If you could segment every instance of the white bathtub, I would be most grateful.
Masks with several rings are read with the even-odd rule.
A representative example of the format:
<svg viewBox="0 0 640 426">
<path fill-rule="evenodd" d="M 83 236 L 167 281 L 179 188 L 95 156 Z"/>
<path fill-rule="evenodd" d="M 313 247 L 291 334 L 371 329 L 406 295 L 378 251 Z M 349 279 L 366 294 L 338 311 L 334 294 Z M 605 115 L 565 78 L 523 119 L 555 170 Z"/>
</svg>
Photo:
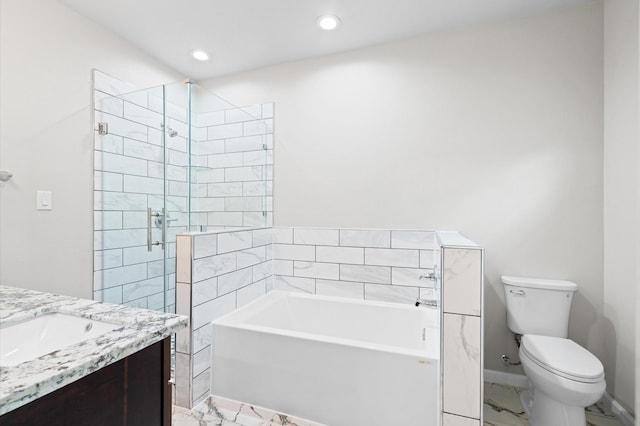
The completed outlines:
<svg viewBox="0 0 640 426">
<path fill-rule="evenodd" d="M 426 426 L 439 424 L 439 316 L 437 311 L 423 307 L 273 291 L 249 304 L 213 322 L 211 386 L 212 394 L 249 403 L 333 426 L 388 425 Z"/>
</svg>

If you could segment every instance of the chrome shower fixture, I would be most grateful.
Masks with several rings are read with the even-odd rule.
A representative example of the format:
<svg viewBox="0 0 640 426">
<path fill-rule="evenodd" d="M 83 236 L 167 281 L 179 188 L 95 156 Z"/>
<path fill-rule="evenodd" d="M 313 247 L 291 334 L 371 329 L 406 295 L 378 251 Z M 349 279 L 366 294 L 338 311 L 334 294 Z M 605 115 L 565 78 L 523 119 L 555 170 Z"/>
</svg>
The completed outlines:
<svg viewBox="0 0 640 426">
<path fill-rule="evenodd" d="M 166 130 L 169 136 L 170 137 L 174 137 L 178 135 L 178 132 L 175 130 L 169 127 L 166 127 Z M 164 123 L 161 123 L 160 126 L 164 131 L 165 127 Z"/>
</svg>

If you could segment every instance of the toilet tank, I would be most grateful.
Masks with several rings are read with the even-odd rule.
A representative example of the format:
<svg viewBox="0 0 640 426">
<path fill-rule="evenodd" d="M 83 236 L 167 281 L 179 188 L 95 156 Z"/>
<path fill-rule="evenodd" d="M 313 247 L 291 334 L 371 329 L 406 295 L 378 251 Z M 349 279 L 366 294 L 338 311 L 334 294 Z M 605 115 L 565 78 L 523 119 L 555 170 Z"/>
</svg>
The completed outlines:
<svg viewBox="0 0 640 426">
<path fill-rule="evenodd" d="M 506 304 L 508 328 L 515 333 L 522 334 L 531 334 L 567 338 L 569 317 L 572 300 L 574 293 L 577 289 L 577 284 L 567 281 L 507 276 L 502 276 L 501 279 L 504 285 Z"/>
</svg>

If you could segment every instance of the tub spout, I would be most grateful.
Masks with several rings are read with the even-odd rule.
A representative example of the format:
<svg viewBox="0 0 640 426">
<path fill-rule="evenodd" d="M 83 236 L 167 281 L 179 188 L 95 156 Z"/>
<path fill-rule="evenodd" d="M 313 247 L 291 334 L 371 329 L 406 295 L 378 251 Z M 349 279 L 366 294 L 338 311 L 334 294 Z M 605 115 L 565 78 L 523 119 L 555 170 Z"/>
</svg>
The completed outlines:
<svg viewBox="0 0 640 426">
<path fill-rule="evenodd" d="M 419 306 L 423 305 L 430 308 L 437 308 L 438 306 L 438 301 L 434 299 L 422 299 L 418 298 L 417 300 L 416 298 L 415 306 Z"/>
</svg>

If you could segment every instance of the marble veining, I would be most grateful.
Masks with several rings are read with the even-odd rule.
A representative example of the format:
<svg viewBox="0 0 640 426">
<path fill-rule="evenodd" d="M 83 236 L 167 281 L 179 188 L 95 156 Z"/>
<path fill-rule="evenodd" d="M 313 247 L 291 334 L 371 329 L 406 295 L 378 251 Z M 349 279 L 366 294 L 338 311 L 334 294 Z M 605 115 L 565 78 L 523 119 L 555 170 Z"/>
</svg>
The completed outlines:
<svg viewBox="0 0 640 426">
<path fill-rule="evenodd" d="M 125 306 L 100 303 L 95 301 L 0 285 L 0 325 L 6 325 L 51 312 L 58 312 L 116 324 L 121 326 L 96 338 L 75 344 L 33 360 L 10 367 L 0 367 L 0 415 L 17 408 L 54 391 L 68 384 L 161 340 L 187 325 L 187 317 Z"/>
</svg>

